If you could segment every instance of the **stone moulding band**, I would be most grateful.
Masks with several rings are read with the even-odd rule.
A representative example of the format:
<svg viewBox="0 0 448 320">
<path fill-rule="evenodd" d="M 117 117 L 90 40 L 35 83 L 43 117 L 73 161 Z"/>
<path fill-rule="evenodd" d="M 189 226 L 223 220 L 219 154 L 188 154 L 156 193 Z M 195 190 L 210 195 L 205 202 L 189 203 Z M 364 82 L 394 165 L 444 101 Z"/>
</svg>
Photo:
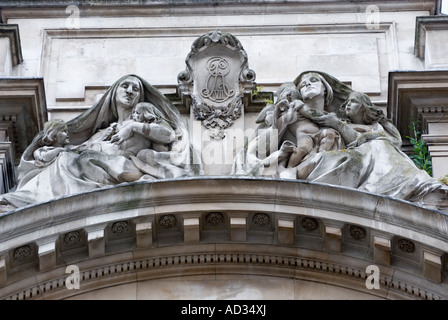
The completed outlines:
<svg viewBox="0 0 448 320">
<path fill-rule="evenodd" d="M 210 266 L 209 274 L 261 275 L 318 281 L 323 274 L 333 277 L 340 287 L 364 288 L 366 265 L 378 264 L 381 269 L 381 285 L 387 290 L 374 293 L 386 298 L 394 295 L 419 299 L 447 299 L 434 284 L 443 282 L 443 263 L 447 253 L 447 216 L 438 211 L 420 207 L 416 204 L 345 188 L 304 181 L 265 179 L 208 177 L 131 183 L 66 197 L 11 211 L 0 216 L 0 297 L 7 299 L 60 298 L 78 293 L 60 290 L 66 277 L 65 267 L 71 263 L 79 266 L 85 289 L 95 288 L 94 280 L 106 279 L 107 286 L 127 283 L 143 279 L 161 279 L 187 273 L 197 276 L 205 271 L 198 266 Z M 25 276 L 30 270 L 34 270 L 32 285 L 24 287 L 13 285 L 16 276 Z M 404 264 L 414 271 L 402 269 Z M 131 253 L 134 258 L 130 260 L 126 253 Z"/>
<path fill-rule="evenodd" d="M 361 291 L 369 292 L 365 287 L 365 282 L 368 276 L 364 269 L 335 263 L 331 263 L 305 257 L 280 255 L 265 253 L 252 254 L 248 253 L 210 252 L 206 253 L 195 253 L 180 255 L 164 255 L 150 258 L 129 260 L 86 270 L 80 272 L 80 288 L 87 287 L 99 288 L 97 282 L 108 280 L 107 286 L 129 283 L 129 275 L 136 275 L 130 278 L 137 278 L 141 281 L 155 279 L 174 277 L 180 273 L 184 275 L 206 275 L 214 272 L 218 275 L 223 274 L 245 275 L 245 268 L 250 269 L 252 273 L 261 276 L 270 276 L 319 281 L 319 274 L 324 274 L 331 277 L 338 286 L 352 288 L 356 286 Z M 4 300 L 51 299 L 58 296 L 68 298 L 84 291 L 67 290 L 65 281 L 68 275 L 64 274 L 63 276 L 44 281 L 21 291 L 1 297 Z M 388 292 L 413 299 L 432 300 L 447 299 L 435 293 L 415 285 L 411 285 L 393 276 L 386 276 L 382 275 L 379 280 L 380 288 L 383 288 L 378 296 L 383 296 Z M 204 271 L 204 266 L 214 266 L 213 271 Z"/>
</svg>

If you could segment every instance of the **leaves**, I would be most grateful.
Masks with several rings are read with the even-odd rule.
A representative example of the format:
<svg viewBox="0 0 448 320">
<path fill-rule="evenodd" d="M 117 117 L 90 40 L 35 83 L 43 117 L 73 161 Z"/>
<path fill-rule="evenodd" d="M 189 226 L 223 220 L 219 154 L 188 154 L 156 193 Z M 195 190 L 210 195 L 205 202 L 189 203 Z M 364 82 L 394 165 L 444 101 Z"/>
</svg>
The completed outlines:
<svg viewBox="0 0 448 320">
<path fill-rule="evenodd" d="M 427 146 L 426 145 L 421 138 L 420 132 L 417 129 L 417 125 L 416 121 L 412 121 L 412 123 L 409 127 L 414 137 L 406 136 L 410 141 L 413 147 L 414 154 L 408 156 L 411 158 L 418 168 L 425 170 L 428 174 L 432 176 L 432 163 Z"/>
</svg>

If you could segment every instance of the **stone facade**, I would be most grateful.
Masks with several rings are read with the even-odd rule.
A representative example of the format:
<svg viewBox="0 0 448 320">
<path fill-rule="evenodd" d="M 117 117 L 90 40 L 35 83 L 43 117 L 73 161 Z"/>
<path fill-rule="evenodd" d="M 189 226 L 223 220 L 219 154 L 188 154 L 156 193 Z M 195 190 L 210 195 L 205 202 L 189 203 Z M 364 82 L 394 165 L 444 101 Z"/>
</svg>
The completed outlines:
<svg viewBox="0 0 448 320">
<path fill-rule="evenodd" d="M 168 4 L 149 1 L 112 1 L 107 4 L 90 0 L 76 6 L 67 1 L 1 1 L 0 54 L 0 98 L 3 193 L 15 187 L 15 167 L 23 152 L 46 121 L 53 119 L 71 120 L 95 104 L 114 82 L 126 74 L 137 74 L 163 93 L 177 108 L 186 124 L 193 144 L 201 155 L 204 173 L 196 177 L 132 183 L 75 195 L 7 212 L 1 217 L 0 248 L 0 299 L 198 299 L 210 297 L 220 299 L 447 299 L 448 241 L 446 214 L 414 203 L 325 184 L 279 179 L 230 177 L 234 158 L 256 129 L 257 116 L 282 83 L 294 80 L 302 71 L 313 70 L 329 73 L 354 90 L 366 93 L 397 127 L 403 139 L 402 151 L 411 154 L 409 125 L 415 120 L 432 157 L 434 178 L 448 174 L 447 124 L 448 59 L 446 55 L 447 17 L 440 14 L 439 1 L 321 1 L 314 5 L 300 1 L 276 2 L 254 1 L 172 1 Z M 225 61 L 232 67 L 221 67 L 219 75 L 233 75 L 226 96 L 212 96 L 207 76 L 196 72 L 195 67 L 209 64 L 208 56 L 216 56 L 216 42 L 228 49 Z M 67 287 L 67 268 L 72 265 L 80 269 L 80 289 Z M 379 289 L 367 287 L 370 265 L 379 266 Z M 220 112 L 200 115 L 201 106 L 214 104 Z M 235 77 L 234 70 L 243 71 L 244 77 Z M 226 99 L 236 97 L 235 104 L 229 105 Z M 227 113 L 229 106 L 239 114 Z"/>
</svg>

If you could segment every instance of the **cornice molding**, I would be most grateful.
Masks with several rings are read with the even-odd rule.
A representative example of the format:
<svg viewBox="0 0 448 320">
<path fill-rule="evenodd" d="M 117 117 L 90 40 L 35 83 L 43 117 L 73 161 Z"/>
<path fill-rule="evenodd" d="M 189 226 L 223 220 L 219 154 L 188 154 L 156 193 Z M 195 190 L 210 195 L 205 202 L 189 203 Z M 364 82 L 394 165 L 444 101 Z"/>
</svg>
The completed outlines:
<svg viewBox="0 0 448 320">
<path fill-rule="evenodd" d="M 381 284 L 386 290 L 370 293 L 386 299 L 448 299 L 446 288 L 445 266 L 448 250 L 448 218 L 446 214 L 407 202 L 350 189 L 303 181 L 245 178 L 203 177 L 132 183 L 67 197 L 3 213 L 0 217 L 0 299 L 63 299 L 81 293 L 131 282 L 191 275 L 209 275 L 232 274 L 282 277 L 337 284 L 354 290 L 365 291 L 366 267 L 373 264 L 381 268 Z M 64 290 L 65 268 L 75 263 L 81 270 L 82 291 Z"/>
<path fill-rule="evenodd" d="M 35 135 L 42 129 L 44 124 L 48 119 L 46 104 L 45 91 L 43 78 L 0 78 L 0 121 L 13 121 L 13 135 L 10 140 L 14 145 L 16 163 L 17 165 L 21 155 L 25 149 L 31 142 Z"/>
<path fill-rule="evenodd" d="M 161 1 L 126 1 L 120 0 L 106 1 L 91 0 L 75 3 L 80 10 L 80 17 L 93 16 L 102 16 L 106 17 L 125 16 L 196 15 L 230 15 L 253 14 L 287 14 L 310 13 L 354 13 L 365 12 L 368 5 L 376 5 L 380 11 L 428 11 L 430 15 L 435 15 L 440 13 L 441 4 L 440 0 L 410 0 L 406 1 L 390 0 L 375 1 L 371 0 L 352 1 L 330 0 L 311 1 L 307 0 L 277 1 L 254 0 L 249 2 L 241 0 L 210 0 L 188 1 L 176 0 L 167 2 Z M 67 17 L 65 10 L 69 5 L 74 5 L 73 1 L 64 0 L 56 1 L 43 1 L 24 0 L 20 1 L 0 1 L 2 22 L 6 22 L 13 18 L 46 18 Z"/>
<path fill-rule="evenodd" d="M 316 258 L 316 253 L 311 250 L 293 250 L 283 247 L 273 246 L 230 244 L 220 244 L 213 248 L 206 245 L 200 247 L 196 246 L 192 248 L 184 247 L 180 250 L 172 247 L 156 250 L 144 257 L 131 259 L 123 259 L 119 256 L 111 257 L 116 263 L 100 264 L 93 268 L 82 262 L 78 265 L 81 270 L 79 275 L 80 281 L 78 290 L 67 290 L 65 284 L 68 276 L 65 266 L 50 273 L 38 275 L 41 281 L 30 284 L 18 292 L 0 297 L 4 300 L 58 300 L 70 298 L 87 293 L 92 290 L 114 287 L 138 281 L 165 279 L 194 276 L 197 283 L 201 277 L 217 276 L 232 274 L 233 278 L 257 275 L 261 281 L 265 277 L 285 278 L 333 285 L 371 295 L 374 299 L 433 300 L 446 300 L 445 296 L 432 289 L 420 279 L 420 283 L 414 283 L 405 277 L 394 274 L 393 268 L 381 268 L 382 272 L 379 277 L 380 290 L 368 290 L 365 285 L 367 277 L 366 270 L 368 264 L 359 259 L 348 259 L 343 262 L 332 257 L 326 261 Z M 160 251 L 179 251 L 179 254 L 167 254 Z M 59 277 L 53 276 L 60 273 Z"/>
<path fill-rule="evenodd" d="M 0 37 L 6 37 L 10 39 L 10 47 L 13 67 L 23 62 L 20 39 L 19 26 L 16 24 L 0 24 Z"/>
<path fill-rule="evenodd" d="M 410 142 L 404 137 L 412 135 L 409 129 L 412 121 L 417 121 L 417 127 L 422 128 L 422 133 L 427 133 L 425 128 L 421 127 L 425 122 L 423 118 L 429 116 L 442 118 L 446 117 L 446 110 L 448 98 L 448 70 L 435 70 L 433 71 L 397 71 L 389 72 L 388 87 L 388 117 L 398 129 L 403 139 L 403 145 L 404 149 Z"/>
<path fill-rule="evenodd" d="M 442 15 L 437 16 L 424 16 L 416 18 L 415 39 L 414 50 L 414 54 L 421 59 L 425 59 L 426 36 L 426 32 L 430 30 L 448 30 L 448 16 Z"/>
</svg>

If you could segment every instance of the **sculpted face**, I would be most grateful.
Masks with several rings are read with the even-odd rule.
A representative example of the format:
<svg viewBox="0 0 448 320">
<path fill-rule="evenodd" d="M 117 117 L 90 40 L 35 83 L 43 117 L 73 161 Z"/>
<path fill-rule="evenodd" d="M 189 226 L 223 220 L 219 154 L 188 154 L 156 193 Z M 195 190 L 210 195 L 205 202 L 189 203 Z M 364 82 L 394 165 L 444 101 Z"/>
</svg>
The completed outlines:
<svg viewBox="0 0 448 320">
<path fill-rule="evenodd" d="M 362 105 L 361 98 L 358 94 L 354 93 L 352 95 L 351 93 L 348 99 L 348 102 L 345 107 L 346 113 L 348 116 L 352 116 L 357 115 Z"/>
<path fill-rule="evenodd" d="M 56 135 L 56 140 L 57 144 L 62 145 L 62 146 L 66 145 L 70 143 L 69 140 L 69 134 L 68 129 L 62 129 L 64 130 L 60 130 Z"/>
<path fill-rule="evenodd" d="M 318 75 L 311 73 L 307 74 L 305 74 L 298 85 L 298 87 L 302 96 L 305 101 L 313 98 L 318 96 L 322 96 L 322 98 L 325 94 L 325 89 L 324 85 Z"/>
<path fill-rule="evenodd" d="M 116 101 L 121 104 L 125 106 L 132 107 L 139 101 L 140 95 L 140 91 L 141 83 L 137 78 L 133 77 L 127 77 L 120 83 L 117 89 L 116 94 Z"/>
<path fill-rule="evenodd" d="M 153 122 L 156 118 L 156 117 L 149 109 L 142 105 L 137 105 L 134 109 L 132 113 L 132 119 L 137 122 L 149 122 L 149 123 Z"/>
<path fill-rule="evenodd" d="M 135 107 L 132 113 L 132 119 L 137 122 L 144 122 L 144 111 L 142 107 Z"/>
</svg>

